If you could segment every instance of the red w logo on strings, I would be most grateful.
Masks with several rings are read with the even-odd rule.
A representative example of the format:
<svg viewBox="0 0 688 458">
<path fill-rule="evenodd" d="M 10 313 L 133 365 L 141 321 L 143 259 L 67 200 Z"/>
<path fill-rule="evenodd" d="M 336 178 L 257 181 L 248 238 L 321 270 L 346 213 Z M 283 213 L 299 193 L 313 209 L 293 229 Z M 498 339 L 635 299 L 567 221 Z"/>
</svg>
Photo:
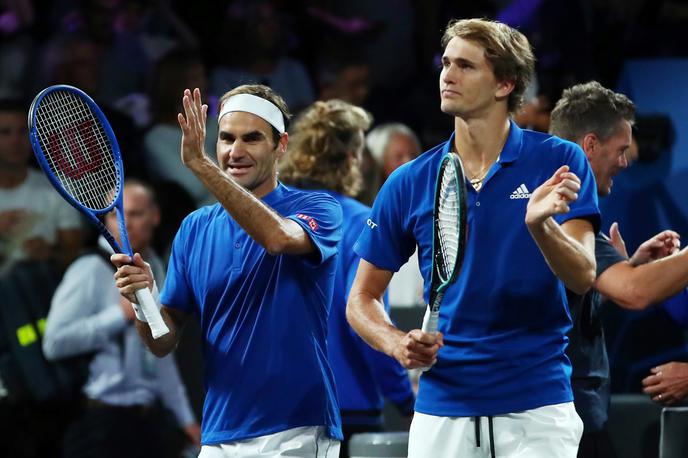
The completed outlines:
<svg viewBox="0 0 688 458">
<path fill-rule="evenodd" d="M 56 169 L 73 179 L 77 180 L 81 178 L 85 175 L 100 168 L 102 161 L 102 154 L 100 149 L 97 145 L 97 139 L 94 131 L 97 127 L 92 119 L 87 119 L 74 126 L 71 126 L 61 132 L 51 134 L 48 139 L 50 146 L 50 151 L 54 151 L 54 164 Z M 64 151 L 63 147 L 65 142 L 68 150 Z"/>
</svg>

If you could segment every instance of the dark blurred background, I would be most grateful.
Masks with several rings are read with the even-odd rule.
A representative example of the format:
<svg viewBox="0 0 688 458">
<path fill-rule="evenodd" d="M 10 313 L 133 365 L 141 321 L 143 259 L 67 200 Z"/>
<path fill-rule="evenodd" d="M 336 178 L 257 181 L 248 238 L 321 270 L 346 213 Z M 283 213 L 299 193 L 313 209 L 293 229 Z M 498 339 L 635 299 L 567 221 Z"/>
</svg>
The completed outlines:
<svg viewBox="0 0 688 458">
<path fill-rule="evenodd" d="M 424 150 L 446 139 L 453 127 L 453 120 L 439 111 L 438 89 L 440 37 L 450 18 L 486 17 L 502 21 L 521 30 L 532 42 L 537 60 L 537 78 L 527 92 L 525 107 L 515 118 L 521 126 L 547 131 L 550 111 L 562 90 L 576 83 L 594 80 L 628 95 L 638 105 L 638 121 L 634 133 L 638 145 L 636 163 L 617 177 L 612 195 L 601 202 L 604 232 L 617 220 L 630 252 L 658 231 L 669 228 L 688 235 L 688 139 L 685 132 L 688 125 L 688 46 L 684 37 L 688 26 L 688 2 L 680 0 L 372 0 L 249 0 L 223 1 L 139 0 L 0 0 L 0 98 L 19 98 L 28 102 L 44 86 L 61 83 L 79 86 L 98 102 L 111 122 L 123 152 L 127 175 L 151 181 L 158 188 L 164 223 L 158 230 L 155 247 L 164 255 L 181 219 L 191 210 L 212 200 L 205 190 L 181 169 L 178 159 L 179 134 L 176 119 L 184 87 L 199 87 L 214 111 L 218 97 L 236 85 L 255 82 L 269 85 L 282 94 L 294 114 L 317 99 L 339 98 L 364 107 L 372 113 L 376 124 L 401 121 L 417 133 Z M 639 392 L 641 378 L 655 365 L 669 360 L 688 359 L 685 331 L 661 307 L 634 313 L 610 306 L 606 319 L 614 392 Z M 181 346 L 178 359 L 197 410 L 201 401 L 197 349 Z M 394 311 L 402 322 L 416 323 L 419 308 Z M 210 119 L 208 136 L 212 138 L 216 123 Z M 192 330 L 188 341 L 199 341 Z M 212 140 L 206 150 L 214 155 Z M 370 201 L 375 191 L 361 198 Z"/>
</svg>

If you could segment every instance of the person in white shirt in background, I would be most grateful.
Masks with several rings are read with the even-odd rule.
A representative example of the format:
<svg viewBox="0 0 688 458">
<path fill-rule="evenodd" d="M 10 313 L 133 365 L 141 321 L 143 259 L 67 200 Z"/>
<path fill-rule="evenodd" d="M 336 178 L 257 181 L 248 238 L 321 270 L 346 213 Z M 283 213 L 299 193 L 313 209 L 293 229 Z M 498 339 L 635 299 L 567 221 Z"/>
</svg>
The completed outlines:
<svg viewBox="0 0 688 458">
<path fill-rule="evenodd" d="M 366 146 L 375 163 L 376 172 L 373 177 L 375 182 L 370 184 L 376 194 L 389 175 L 400 166 L 416 158 L 421 152 L 421 145 L 417 136 L 411 128 L 401 123 L 386 123 L 377 126 L 366 135 Z M 391 306 L 402 307 L 425 306 L 423 299 L 423 280 L 419 272 L 417 251 L 409 260 L 392 278 L 389 288 L 389 302 Z"/>
<path fill-rule="evenodd" d="M 178 425 L 194 445 L 200 446 L 200 428 L 194 417 L 182 382 L 172 355 L 160 359 L 149 353 L 141 343 L 134 324 L 135 317 L 132 305 L 120 295 L 113 279 L 114 267 L 109 263 L 110 247 L 102 236 L 99 240 L 99 253 L 87 254 L 77 259 L 66 272 L 54 295 L 43 341 L 43 351 L 48 359 L 54 360 L 92 353 L 88 378 L 83 388 L 85 407 L 83 414 L 68 429 L 63 442 L 63 456 L 126 457 L 169 456 L 165 453 L 172 441 L 165 433 L 156 403 L 159 399 L 173 414 Z M 124 187 L 124 212 L 127 230 L 132 249 L 145 254 L 158 279 L 164 278 L 165 269 L 161 261 L 149 246 L 154 230 L 161 219 L 152 190 L 142 182 L 128 179 Z M 117 217 L 111 213 L 105 217 L 106 226 L 114 234 L 119 234 Z"/>
<path fill-rule="evenodd" d="M 64 270 L 76 257 L 81 246 L 81 234 L 79 214 L 66 203 L 52 188 L 42 173 L 29 166 L 31 155 L 26 116 L 28 105 L 18 100 L 2 99 L 0 103 L 0 274 L 10 269 L 12 264 L 19 261 L 36 260 L 52 260 L 60 270 Z"/>
</svg>

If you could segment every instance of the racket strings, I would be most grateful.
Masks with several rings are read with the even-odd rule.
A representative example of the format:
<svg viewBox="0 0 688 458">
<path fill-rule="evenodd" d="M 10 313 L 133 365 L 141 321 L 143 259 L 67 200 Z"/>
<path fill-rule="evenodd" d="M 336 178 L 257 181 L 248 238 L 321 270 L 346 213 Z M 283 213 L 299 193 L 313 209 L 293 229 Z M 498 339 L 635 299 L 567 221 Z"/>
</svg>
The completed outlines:
<svg viewBox="0 0 688 458">
<path fill-rule="evenodd" d="M 454 269 L 459 251 L 460 243 L 459 239 L 460 233 L 459 223 L 460 204 L 455 173 L 452 166 L 447 166 L 444 171 L 441 182 L 436 218 L 438 236 L 440 261 L 438 264 L 439 270 L 443 281 L 451 277 Z"/>
<path fill-rule="evenodd" d="M 88 105 L 76 95 L 66 91 L 54 91 L 44 97 L 36 113 L 35 127 L 44 155 L 54 175 L 66 192 L 85 206 L 95 210 L 107 208 L 113 201 L 116 196 L 120 181 L 119 172 L 112 155 L 110 142 L 100 121 L 96 118 Z"/>
</svg>

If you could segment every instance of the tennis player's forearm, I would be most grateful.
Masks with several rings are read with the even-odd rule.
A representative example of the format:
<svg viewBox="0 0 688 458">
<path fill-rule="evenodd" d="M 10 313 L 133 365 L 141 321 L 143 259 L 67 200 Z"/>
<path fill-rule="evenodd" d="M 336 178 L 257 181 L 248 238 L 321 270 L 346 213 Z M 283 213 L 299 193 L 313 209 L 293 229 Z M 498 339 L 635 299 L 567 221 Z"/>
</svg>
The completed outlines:
<svg viewBox="0 0 688 458">
<path fill-rule="evenodd" d="M 162 308 L 161 314 L 170 332 L 154 340 L 151 331 L 150 326 L 146 323 L 138 320 L 134 320 L 136 324 L 136 328 L 139 335 L 148 349 L 157 357 L 164 357 L 175 349 L 179 340 L 179 327 L 166 311 Z"/>
<path fill-rule="evenodd" d="M 294 254 L 304 254 L 313 250 L 308 237 L 301 229 L 292 224 L 238 184 L 209 159 L 204 159 L 187 163 L 187 166 L 215 197 L 234 219 L 251 237 L 271 254 L 285 253 Z"/>
<path fill-rule="evenodd" d="M 684 249 L 675 254 L 655 261 L 637 266 L 622 266 L 615 271 L 610 270 L 617 266 L 614 266 L 606 271 L 601 275 L 613 275 L 608 278 L 601 276 L 595 285 L 599 291 L 610 299 L 625 308 L 641 310 L 652 304 L 662 301 L 678 293 L 688 286 L 688 249 Z"/>
<path fill-rule="evenodd" d="M 567 288 L 577 294 L 582 295 L 592 287 L 596 277 L 596 264 L 594 256 L 594 247 L 590 251 L 579 242 L 564 232 L 560 225 L 551 217 L 540 223 L 528 225 L 528 229 L 553 273 L 560 278 Z"/>
<path fill-rule="evenodd" d="M 386 312 L 382 303 L 378 300 L 363 293 L 355 294 L 353 290 L 349 297 L 346 310 L 346 317 L 349 323 L 357 334 L 367 343 L 375 349 L 393 357 L 394 350 L 399 341 L 404 337 L 405 333 L 394 326 Z"/>
<path fill-rule="evenodd" d="M 688 286 L 688 247 L 673 255 L 645 264 L 635 267 L 634 284 L 638 291 L 645 291 L 647 295 L 646 299 L 648 303 L 655 303 L 666 299 L 676 294 Z"/>
</svg>

